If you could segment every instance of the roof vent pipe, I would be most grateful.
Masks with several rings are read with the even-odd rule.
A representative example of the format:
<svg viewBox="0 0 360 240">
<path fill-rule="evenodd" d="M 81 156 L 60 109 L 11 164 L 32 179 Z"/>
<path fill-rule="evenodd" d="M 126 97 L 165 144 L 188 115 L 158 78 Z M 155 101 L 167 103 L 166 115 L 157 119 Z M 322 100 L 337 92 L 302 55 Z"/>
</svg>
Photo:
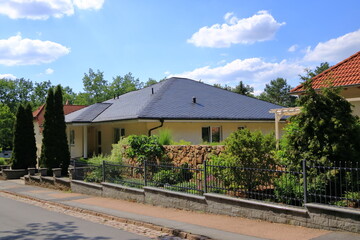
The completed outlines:
<svg viewBox="0 0 360 240">
<path fill-rule="evenodd" d="M 154 94 L 154 88 L 151 88 L 152 94 Z"/>
<path fill-rule="evenodd" d="M 196 103 L 196 97 L 192 97 L 192 102 L 195 103 Z"/>
</svg>

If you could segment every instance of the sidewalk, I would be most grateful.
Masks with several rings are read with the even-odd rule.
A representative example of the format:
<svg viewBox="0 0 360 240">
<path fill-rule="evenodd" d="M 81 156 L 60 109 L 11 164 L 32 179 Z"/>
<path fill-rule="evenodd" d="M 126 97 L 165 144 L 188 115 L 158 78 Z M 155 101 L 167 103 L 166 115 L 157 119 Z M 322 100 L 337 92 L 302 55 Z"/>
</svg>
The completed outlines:
<svg viewBox="0 0 360 240">
<path fill-rule="evenodd" d="M 263 221 L 235 217 L 180 210 L 160 207 L 121 200 L 106 198 L 96 197 L 75 193 L 64 192 L 32 186 L 24 185 L 23 181 L 19 180 L 12 180 L 8 181 L 0 181 L 0 191 L 3 191 L 29 197 L 79 208 L 127 219 L 143 222 L 174 229 L 178 229 L 185 232 L 206 236 L 213 239 L 226 240 L 243 240 L 270 239 L 286 240 L 291 239 L 296 240 L 303 240 L 312 239 L 317 240 L 334 239 L 351 240 L 360 239 L 360 235 L 356 234 L 341 232 L 335 232 L 323 230 L 300 227 L 290 225 L 271 223 Z"/>
</svg>

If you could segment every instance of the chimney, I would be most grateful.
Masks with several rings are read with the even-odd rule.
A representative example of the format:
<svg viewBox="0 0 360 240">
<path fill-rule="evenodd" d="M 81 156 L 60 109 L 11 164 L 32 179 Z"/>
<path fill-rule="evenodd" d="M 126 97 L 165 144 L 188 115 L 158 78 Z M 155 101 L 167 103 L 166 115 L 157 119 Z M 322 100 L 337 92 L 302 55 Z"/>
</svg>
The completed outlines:
<svg viewBox="0 0 360 240">
<path fill-rule="evenodd" d="M 196 103 L 196 97 L 192 97 L 192 102 L 195 103 Z"/>
</svg>

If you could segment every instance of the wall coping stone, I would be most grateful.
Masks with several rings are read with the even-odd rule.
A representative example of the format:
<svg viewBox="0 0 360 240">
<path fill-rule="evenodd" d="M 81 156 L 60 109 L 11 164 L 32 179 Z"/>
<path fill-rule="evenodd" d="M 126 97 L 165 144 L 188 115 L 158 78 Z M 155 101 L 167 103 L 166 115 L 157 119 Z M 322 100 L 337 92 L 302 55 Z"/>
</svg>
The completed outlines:
<svg viewBox="0 0 360 240">
<path fill-rule="evenodd" d="M 306 206 L 304 207 L 309 208 L 314 208 L 328 211 L 337 212 L 354 215 L 360 216 L 360 210 L 353 209 L 349 209 L 337 206 L 333 206 L 329 205 L 314 203 L 308 203 L 304 205 Z"/>
<path fill-rule="evenodd" d="M 69 183 L 71 182 L 70 179 L 62 178 L 54 178 L 56 182 L 60 182 Z"/>
<path fill-rule="evenodd" d="M 272 203 L 264 202 L 253 200 L 237 198 L 227 196 L 219 194 L 209 193 L 204 193 L 204 196 L 207 198 L 214 198 L 221 199 L 234 202 L 245 203 L 250 205 L 254 205 L 259 206 L 282 210 L 304 214 L 306 215 L 308 213 L 307 209 L 298 207 L 281 205 L 281 204 Z"/>
<path fill-rule="evenodd" d="M 186 198 L 190 198 L 198 200 L 205 201 L 205 197 L 204 196 L 200 196 L 186 193 L 171 191 L 172 190 L 167 190 L 159 188 L 153 187 L 144 186 L 143 188 L 145 191 L 158 192 L 159 192 L 175 196 Z"/>
<path fill-rule="evenodd" d="M 102 185 L 93 183 L 86 182 L 77 180 L 71 180 L 72 183 L 76 183 L 77 184 L 86 186 L 92 188 L 102 190 Z"/>
<path fill-rule="evenodd" d="M 129 191 L 136 192 L 144 194 L 144 189 L 133 188 L 125 186 L 124 186 L 117 184 L 109 183 L 105 182 L 101 182 L 101 185 L 112 188 L 116 189 L 120 189 Z"/>
</svg>

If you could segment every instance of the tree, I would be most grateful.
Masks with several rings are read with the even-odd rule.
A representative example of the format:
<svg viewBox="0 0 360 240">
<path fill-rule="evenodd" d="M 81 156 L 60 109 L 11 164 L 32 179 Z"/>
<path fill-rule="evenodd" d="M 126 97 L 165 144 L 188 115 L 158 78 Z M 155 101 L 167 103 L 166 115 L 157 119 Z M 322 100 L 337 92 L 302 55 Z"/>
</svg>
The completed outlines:
<svg viewBox="0 0 360 240">
<path fill-rule="evenodd" d="M 158 83 L 155 79 L 149 78 L 147 82 L 146 81 L 144 87 L 148 87 L 157 83 Z"/>
<path fill-rule="evenodd" d="M 17 111 L 16 115 L 16 119 L 14 127 L 13 149 L 12 160 L 12 169 L 26 169 L 29 167 L 36 167 L 36 146 L 34 134 L 34 128 L 33 124 L 32 113 L 30 104 L 27 104 L 25 108 L 22 104 L 20 104 Z"/>
<path fill-rule="evenodd" d="M 14 119 L 15 121 L 15 116 L 7 105 L 0 103 L 0 148 L 4 149 L 11 148 L 12 148 L 13 129 Z"/>
<path fill-rule="evenodd" d="M 241 80 L 238 85 L 233 88 L 232 91 L 239 94 L 247 96 L 253 96 L 254 88 L 249 85 L 245 85 Z"/>
<path fill-rule="evenodd" d="M 26 155 L 26 159 L 27 167 L 36 167 L 37 161 L 37 150 L 35 136 L 34 126 L 33 121 L 32 108 L 30 103 L 27 103 L 25 109 L 25 116 L 26 120 L 25 125 L 25 129 L 23 135 L 27 151 Z"/>
<path fill-rule="evenodd" d="M 45 108 L 44 118 L 43 131 L 43 136 L 41 152 L 40 161 L 40 166 L 50 169 L 60 166 L 56 166 L 55 157 L 56 148 L 57 148 L 56 144 L 55 123 L 54 125 L 55 120 L 54 97 L 54 92 L 51 87 L 48 91 Z"/>
<path fill-rule="evenodd" d="M 305 93 L 299 100 L 299 104 L 303 107 L 301 113 L 290 118 L 290 122 L 286 128 L 284 147 L 288 159 L 297 163 L 303 159 L 311 160 L 321 164 L 331 164 L 334 162 L 343 162 L 360 159 L 360 132 L 358 118 L 352 114 L 351 104 L 345 99 L 338 94 L 341 89 L 332 87 L 321 89 L 321 92 L 316 92 L 311 85 L 311 79 L 304 83 Z"/>
<path fill-rule="evenodd" d="M 303 76 L 304 75 L 300 75 L 300 77 L 303 81 L 307 81 L 310 78 L 312 78 L 321 73 L 329 68 L 330 68 L 330 66 L 328 62 L 324 62 L 319 65 L 321 66 L 317 66 L 313 71 L 309 69 L 305 69 L 306 74 Z"/>
<path fill-rule="evenodd" d="M 60 85 L 58 85 L 55 90 L 54 97 L 54 130 L 55 138 L 56 142 L 54 143 L 56 147 L 56 152 L 54 153 L 55 157 L 55 161 L 57 166 L 62 168 L 62 173 L 66 175 L 70 161 L 70 155 L 68 143 L 67 141 L 65 120 L 63 108 L 63 100 L 62 93 L 63 91 Z"/>
<path fill-rule="evenodd" d="M 24 143 L 24 139 L 23 132 L 24 132 L 26 119 L 25 118 L 25 110 L 22 104 L 21 103 L 18 107 L 16 114 L 16 118 L 14 126 L 13 148 L 11 163 L 12 161 L 12 168 L 15 169 L 25 169 L 27 168 L 26 163 L 26 147 Z"/>
<path fill-rule="evenodd" d="M 33 94 L 31 97 L 31 101 L 34 107 L 36 108 L 44 104 L 45 103 L 48 90 L 52 87 L 52 85 L 50 81 L 42 81 L 44 82 L 37 83 L 36 82 L 33 90 Z"/>
<path fill-rule="evenodd" d="M 96 74 L 90 67 L 89 72 L 89 74 L 85 73 L 83 78 L 83 82 L 85 93 L 87 93 L 91 96 L 89 104 L 91 104 L 104 101 L 110 98 L 107 90 L 108 88 L 108 83 L 104 78 L 103 73 L 98 70 L 97 70 Z"/>
<path fill-rule="evenodd" d="M 291 107 L 295 106 L 295 103 L 296 97 L 289 95 L 289 93 L 291 89 L 290 85 L 288 85 L 286 79 L 281 78 L 277 78 L 274 80 L 270 80 L 270 84 L 266 84 L 265 88 L 263 93 L 260 94 L 259 99 L 266 101 L 283 106 Z"/>
</svg>

